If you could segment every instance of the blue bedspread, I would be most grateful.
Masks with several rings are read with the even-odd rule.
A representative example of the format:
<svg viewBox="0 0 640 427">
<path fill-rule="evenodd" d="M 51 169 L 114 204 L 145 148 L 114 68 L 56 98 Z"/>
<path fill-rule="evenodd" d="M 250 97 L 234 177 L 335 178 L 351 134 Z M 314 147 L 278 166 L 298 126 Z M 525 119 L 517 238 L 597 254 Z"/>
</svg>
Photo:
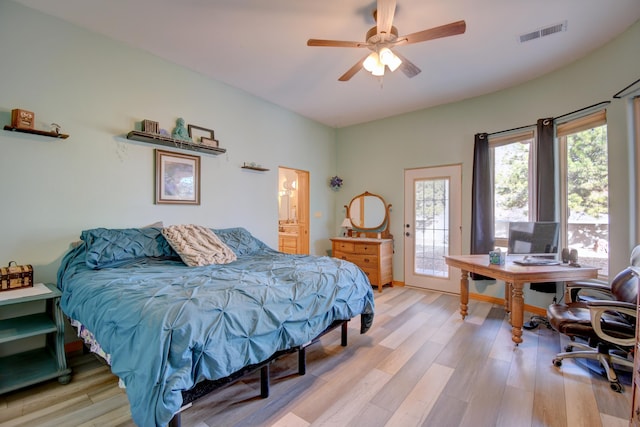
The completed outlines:
<svg viewBox="0 0 640 427">
<path fill-rule="evenodd" d="M 239 255 L 237 260 L 228 264 L 189 268 L 152 232 L 135 229 L 127 236 L 133 241 L 123 245 L 122 230 L 98 229 L 83 233 L 83 243 L 65 255 L 58 276 L 58 286 L 62 291 L 61 307 L 66 315 L 81 322 L 93 333 L 104 350 L 111 355 L 112 371 L 124 381 L 134 421 L 141 426 L 165 426 L 182 404 L 181 391 L 190 389 L 201 380 L 223 378 L 246 366 L 268 359 L 273 353 L 309 342 L 336 320 L 350 319 L 361 314 L 362 333 L 372 324 L 374 305 L 373 295 L 369 281 L 360 269 L 353 264 L 335 258 L 284 254 L 271 249 L 242 229 L 213 230 Z M 128 250 L 137 244 L 141 245 L 134 251 Z"/>
</svg>

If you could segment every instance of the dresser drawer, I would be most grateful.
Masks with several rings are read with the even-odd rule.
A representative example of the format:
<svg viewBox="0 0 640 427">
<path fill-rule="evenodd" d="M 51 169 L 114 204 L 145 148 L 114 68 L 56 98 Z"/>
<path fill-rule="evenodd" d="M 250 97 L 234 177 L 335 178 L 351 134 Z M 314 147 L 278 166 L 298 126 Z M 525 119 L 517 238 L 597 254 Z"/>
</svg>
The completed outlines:
<svg viewBox="0 0 640 427">
<path fill-rule="evenodd" d="M 380 283 L 377 271 L 377 269 L 365 268 L 361 268 L 361 269 L 365 274 L 368 278 L 370 283 L 373 285 L 379 285 Z"/>
<path fill-rule="evenodd" d="M 374 255 L 370 255 L 356 254 L 338 251 L 332 255 L 337 258 L 349 261 L 356 264 L 362 268 L 378 268 L 378 257 Z"/>
<path fill-rule="evenodd" d="M 370 254 L 377 255 L 379 250 L 379 245 L 374 244 L 370 244 L 356 243 L 353 252 L 359 254 Z"/>
<path fill-rule="evenodd" d="M 339 242 L 334 242 L 334 251 L 338 251 L 348 253 L 354 253 L 356 244 L 352 242 L 345 242 L 341 241 Z"/>
</svg>

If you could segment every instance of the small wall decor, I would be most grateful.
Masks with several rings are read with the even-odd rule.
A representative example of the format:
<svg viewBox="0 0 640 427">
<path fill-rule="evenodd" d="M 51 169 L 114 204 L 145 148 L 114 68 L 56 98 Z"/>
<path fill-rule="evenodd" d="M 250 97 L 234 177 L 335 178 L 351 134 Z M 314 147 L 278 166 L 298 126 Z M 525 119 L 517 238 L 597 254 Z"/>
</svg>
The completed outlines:
<svg viewBox="0 0 640 427">
<path fill-rule="evenodd" d="M 338 191 L 342 186 L 343 184 L 343 180 L 338 176 L 335 176 L 331 177 L 329 182 L 330 186 L 334 191 Z"/>
<path fill-rule="evenodd" d="M 35 115 L 33 112 L 21 109 L 13 109 L 11 115 L 11 126 L 18 129 L 34 129 Z"/>
<path fill-rule="evenodd" d="M 206 146 L 213 147 L 218 147 L 218 141 L 214 137 L 214 132 L 213 130 L 189 124 L 188 127 L 188 135 L 195 143 L 199 143 Z"/>
<path fill-rule="evenodd" d="M 196 156 L 155 149 L 155 165 L 156 171 L 155 204 L 187 204 L 200 205 L 200 157 Z"/>
<path fill-rule="evenodd" d="M 172 133 L 172 138 L 178 140 L 190 142 L 194 142 L 190 136 L 188 131 L 185 127 L 185 122 L 183 118 L 178 118 L 176 122 L 176 126 Z"/>
<path fill-rule="evenodd" d="M 148 120 L 146 119 L 142 121 L 142 131 L 148 133 L 155 134 L 159 134 L 159 123 L 156 121 Z"/>
</svg>

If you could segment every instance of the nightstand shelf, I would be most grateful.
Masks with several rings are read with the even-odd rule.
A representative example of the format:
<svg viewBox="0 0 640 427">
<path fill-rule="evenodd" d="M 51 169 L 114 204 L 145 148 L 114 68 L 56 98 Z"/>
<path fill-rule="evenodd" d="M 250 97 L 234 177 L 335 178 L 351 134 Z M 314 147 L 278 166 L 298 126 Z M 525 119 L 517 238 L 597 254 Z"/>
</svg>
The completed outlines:
<svg viewBox="0 0 640 427">
<path fill-rule="evenodd" d="M 47 284 L 48 293 L 5 300 L 0 300 L 0 314 L 3 310 L 20 308 L 18 306 L 37 301 L 43 301 L 46 306 L 45 311 L 40 313 L 13 316 L 0 320 L 0 344 L 5 344 L 37 336 L 43 336 L 45 341 L 45 347 L 0 357 L 0 394 L 55 378 L 62 384 L 67 384 L 71 378 L 71 370 L 67 367 L 64 349 L 64 321 L 62 312 L 59 306 L 61 292 L 52 284 Z"/>
</svg>

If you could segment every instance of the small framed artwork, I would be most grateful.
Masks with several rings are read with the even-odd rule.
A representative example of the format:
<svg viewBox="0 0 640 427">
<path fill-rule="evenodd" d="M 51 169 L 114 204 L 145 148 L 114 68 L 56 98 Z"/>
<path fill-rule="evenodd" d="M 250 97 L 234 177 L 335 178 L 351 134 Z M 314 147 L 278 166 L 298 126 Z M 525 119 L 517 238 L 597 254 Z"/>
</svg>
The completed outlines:
<svg viewBox="0 0 640 427">
<path fill-rule="evenodd" d="M 196 156 L 155 149 L 155 165 L 156 171 L 155 204 L 187 204 L 200 205 L 200 157 Z"/>
<path fill-rule="evenodd" d="M 188 133 L 192 140 L 196 143 L 201 144 L 212 147 L 218 147 L 218 141 L 214 139 L 214 131 L 210 129 L 205 128 L 189 124 L 188 127 Z"/>
</svg>

